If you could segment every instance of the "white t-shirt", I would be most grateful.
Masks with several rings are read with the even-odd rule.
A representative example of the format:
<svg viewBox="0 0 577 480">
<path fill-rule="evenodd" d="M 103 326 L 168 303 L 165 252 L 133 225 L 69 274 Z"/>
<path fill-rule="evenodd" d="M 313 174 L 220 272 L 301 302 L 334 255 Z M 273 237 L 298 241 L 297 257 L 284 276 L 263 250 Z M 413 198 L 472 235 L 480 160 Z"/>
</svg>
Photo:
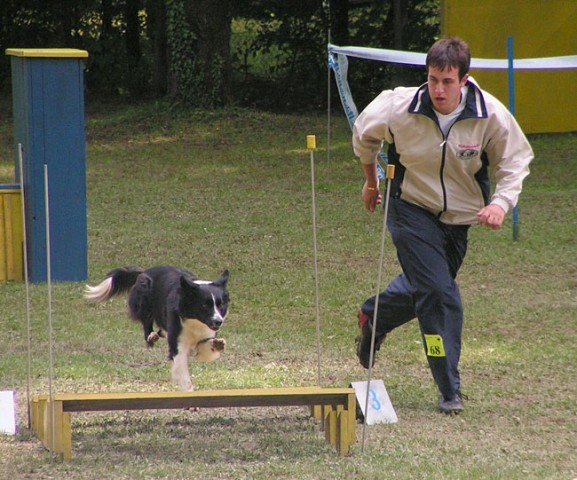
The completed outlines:
<svg viewBox="0 0 577 480">
<path fill-rule="evenodd" d="M 461 114 L 465 107 L 468 88 L 467 86 L 463 86 L 461 90 L 461 99 L 459 104 L 455 110 L 450 113 L 445 115 L 441 113 L 434 109 L 438 119 L 440 127 L 442 131 L 445 138 L 450 128 L 458 117 Z"/>
</svg>

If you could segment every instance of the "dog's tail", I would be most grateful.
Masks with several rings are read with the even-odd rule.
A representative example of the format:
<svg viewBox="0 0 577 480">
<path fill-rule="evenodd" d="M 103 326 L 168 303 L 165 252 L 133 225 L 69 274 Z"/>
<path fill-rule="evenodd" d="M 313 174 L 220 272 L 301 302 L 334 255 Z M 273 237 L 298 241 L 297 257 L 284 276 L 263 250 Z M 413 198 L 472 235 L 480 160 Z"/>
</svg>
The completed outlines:
<svg viewBox="0 0 577 480">
<path fill-rule="evenodd" d="M 144 270 L 140 268 L 131 266 L 127 266 L 115 269 L 108 273 L 103 281 L 99 284 L 95 286 L 85 285 L 84 295 L 87 300 L 97 303 L 105 302 L 114 296 L 128 291 L 135 283 L 138 277 Z"/>
</svg>

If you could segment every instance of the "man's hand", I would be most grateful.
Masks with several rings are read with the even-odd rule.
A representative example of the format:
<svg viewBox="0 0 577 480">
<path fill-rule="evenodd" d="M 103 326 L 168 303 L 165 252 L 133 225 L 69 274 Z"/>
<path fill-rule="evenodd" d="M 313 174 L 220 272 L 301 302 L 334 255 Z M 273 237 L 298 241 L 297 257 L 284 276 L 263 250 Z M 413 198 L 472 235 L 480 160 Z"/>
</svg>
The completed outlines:
<svg viewBox="0 0 577 480">
<path fill-rule="evenodd" d="M 379 191 L 378 183 L 374 186 L 370 186 L 365 180 L 362 190 L 362 199 L 364 203 L 367 210 L 371 212 L 375 211 L 376 206 L 382 204 L 382 197 Z"/>
<path fill-rule="evenodd" d="M 490 204 L 480 210 L 477 214 L 478 219 L 480 224 L 488 227 L 495 230 L 500 228 L 503 222 L 505 215 L 505 211 L 499 206 L 494 204 Z"/>
</svg>

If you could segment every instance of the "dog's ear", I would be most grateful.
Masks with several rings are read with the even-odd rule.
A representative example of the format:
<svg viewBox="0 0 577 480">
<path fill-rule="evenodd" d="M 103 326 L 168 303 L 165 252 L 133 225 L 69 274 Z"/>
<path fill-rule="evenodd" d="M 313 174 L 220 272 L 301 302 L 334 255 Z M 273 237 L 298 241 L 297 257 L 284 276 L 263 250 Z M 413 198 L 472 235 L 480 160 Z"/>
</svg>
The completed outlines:
<svg viewBox="0 0 577 480">
<path fill-rule="evenodd" d="M 181 288 L 185 291 L 193 293 L 199 291 L 200 289 L 199 285 L 192 281 L 188 280 L 183 274 L 180 278 L 180 282 Z"/>
<path fill-rule="evenodd" d="M 222 273 L 218 279 L 213 282 L 214 285 L 225 287 L 228 281 L 229 277 L 229 270 L 227 269 L 222 272 Z"/>
</svg>

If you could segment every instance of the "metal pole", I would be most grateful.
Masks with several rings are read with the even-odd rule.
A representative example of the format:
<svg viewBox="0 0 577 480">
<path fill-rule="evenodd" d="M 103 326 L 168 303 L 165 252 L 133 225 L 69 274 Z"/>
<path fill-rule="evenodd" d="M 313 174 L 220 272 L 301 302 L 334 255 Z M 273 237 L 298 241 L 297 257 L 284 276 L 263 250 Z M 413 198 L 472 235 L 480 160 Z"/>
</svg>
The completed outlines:
<svg viewBox="0 0 577 480">
<path fill-rule="evenodd" d="M 384 249 L 387 225 L 388 212 L 390 196 L 390 190 L 391 182 L 394 177 L 395 165 L 388 164 L 386 168 L 386 175 L 387 183 L 385 193 L 385 201 L 381 242 L 378 271 L 377 286 L 371 336 L 371 342 L 367 383 L 367 388 L 365 402 L 363 426 L 361 448 L 361 452 L 364 452 L 366 433 L 370 387 L 372 372 L 372 367 L 374 359 L 374 351 L 376 332 L 377 315 L 378 311 L 379 297 L 381 289 L 382 277 L 382 270 L 384 258 Z"/>
<path fill-rule="evenodd" d="M 317 236 L 316 207 L 315 181 L 314 166 L 314 149 L 316 149 L 316 139 L 315 135 L 307 135 L 307 148 L 310 152 L 311 178 L 312 210 L 313 238 L 314 256 L 314 273 L 315 295 L 316 321 L 317 347 L 317 378 L 318 386 L 321 387 L 321 358 L 320 335 L 320 311 L 319 300 L 318 277 L 318 259 Z"/>
<path fill-rule="evenodd" d="M 27 337 L 27 388 L 26 392 L 27 404 L 27 415 L 28 429 L 31 429 L 31 396 L 30 392 L 31 388 L 31 326 L 30 301 L 28 267 L 27 244 L 26 207 L 25 196 L 25 185 L 23 171 L 23 146 L 19 142 L 18 147 L 19 172 L 21 195 L 22 218 L 23 226 L 23 264 L 26 299 L 26 315 Z"/>
<path fill-rule="evenodd" d="M 330 161 L 331 139 L 331 67 L 327 61 L 327 178 L 331 177 L 330 176 Z M 323 3 L 323 7 L 326 11 L 328 28 L 327 31 L 327 44 L 330 45 L 331 41 L 331 22 L 330 1 L 326 0 Z"/>
<path fill-rule="evenodd" d="M 53 396 L 53 337 L 52 314 L 52 294 L 51 275 L 50 232 L 49 197 L 48 166 L 44 164 L 45 207 L 46 233 L 46 256 L 47 278 L 48 306 L 48 333 L 49 355 L 49 388 L 50 410 L 51 419 L 50 426 L 50 443 L 51 461 L 54 461 L 55 426 L 55 412 Z"/>
</svg>

